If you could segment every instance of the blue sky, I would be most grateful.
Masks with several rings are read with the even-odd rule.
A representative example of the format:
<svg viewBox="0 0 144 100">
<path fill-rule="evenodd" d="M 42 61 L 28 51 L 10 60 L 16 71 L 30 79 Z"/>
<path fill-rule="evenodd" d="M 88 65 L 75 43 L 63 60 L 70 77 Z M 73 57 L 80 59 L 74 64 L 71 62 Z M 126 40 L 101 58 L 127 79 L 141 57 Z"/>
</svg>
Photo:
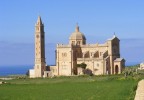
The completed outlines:
<svg viewBox="0 0 144 100">
<path fill-rule="evenodd" d="M 80 27 L 80 31 L 84 33 L 87 38 L 87 43 L 94 43 L 98 42 L 103 44 L 107 39 L 112 37 L 115 31 L 117 37 L 121 40 L 121 56 L 125 58 L 127 62 L 126 63 L 127 65 L 141 63 L 144 59 L 144 17 L 144 0 L 2 0 L 0 3 L 0 66 L 7 65 L 34 65 L 34 26 L 37 20 L 38 15 L 41 16 L 45 26 L 46 41 L 46 56 L 47 64 L 55 64 L 54 52 L 56 43 L 64 43 L 64 44 L 68 43 L 68 39 L 70 35 L 74 30 L 77 22 Z"/>
</svg>

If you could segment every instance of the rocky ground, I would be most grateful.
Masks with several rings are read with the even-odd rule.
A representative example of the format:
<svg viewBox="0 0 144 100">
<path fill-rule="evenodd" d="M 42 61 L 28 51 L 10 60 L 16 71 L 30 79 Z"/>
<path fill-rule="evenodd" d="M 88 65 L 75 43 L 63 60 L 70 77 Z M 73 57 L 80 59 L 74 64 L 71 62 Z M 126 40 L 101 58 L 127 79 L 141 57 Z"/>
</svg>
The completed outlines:
<svg viewBox="0 0 144 100">
<path fill-rule="evenodd" d="M 138 86 L 136 91 L 135 100 L 144 100 L 144 80 L 141 80 L 138 84 Z"/>
</svg>

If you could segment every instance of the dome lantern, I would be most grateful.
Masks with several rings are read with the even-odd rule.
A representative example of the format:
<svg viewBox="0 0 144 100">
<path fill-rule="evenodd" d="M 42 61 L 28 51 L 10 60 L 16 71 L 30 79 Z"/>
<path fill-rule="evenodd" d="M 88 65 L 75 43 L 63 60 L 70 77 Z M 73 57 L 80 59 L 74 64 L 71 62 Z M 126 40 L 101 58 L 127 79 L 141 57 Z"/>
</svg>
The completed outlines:
<svg viewBox="0 0 144 100">
<path fill-rule="evenodd" d="M 82 45 L 86 43 L 86 39 L 84 35 L 84 34 L 79 31 L 79 27 L 77 23 L 75 30 L 76 31 L 72 33 L 69 39 L 70 40 L 70 44 L 77 45 Z"/>
</svg>

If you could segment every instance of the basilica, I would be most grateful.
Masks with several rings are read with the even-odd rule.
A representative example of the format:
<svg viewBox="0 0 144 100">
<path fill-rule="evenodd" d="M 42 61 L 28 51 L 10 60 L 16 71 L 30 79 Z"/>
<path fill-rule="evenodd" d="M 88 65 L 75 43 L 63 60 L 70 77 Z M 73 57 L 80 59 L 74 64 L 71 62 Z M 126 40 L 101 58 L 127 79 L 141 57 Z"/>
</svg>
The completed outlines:
<svg viewBox="0 0 144 100">
<path fill-rule="evenodd" d="M 86 38 L 85 36 L 80 30 L 78 25 L 76 25 L 74 32 L 70 35 L 68 44 L 62 44 L 58 43 L 56 47 L 56 56 L 55 61 L 56 59 L 56 65 L 54 66 L 49 66 L 46 64 L 45 57 L 45 38 L 44 25 L 42 21 L 40 16 L 39 16 L 35 26 L 35 62 L 34 69 L 30 69 L 29 72 L 31 78 L 40 77 L 59 76 L 64 76 L 79 75 L 83 74 L 83 68 L 77 66 L 83 63 L 87 66 L 86 67 L 85 69 L 90 70 L 93 75 L 97 75 L 116 74 L 120 74 L 124 68 L 125 66 L 125 59 L 120 57 L 120 41 L 116 35 L 109 39 L 103 44 L 97 44 L 99 43 L 93 44 L 87 44 Z"/>
</svg>

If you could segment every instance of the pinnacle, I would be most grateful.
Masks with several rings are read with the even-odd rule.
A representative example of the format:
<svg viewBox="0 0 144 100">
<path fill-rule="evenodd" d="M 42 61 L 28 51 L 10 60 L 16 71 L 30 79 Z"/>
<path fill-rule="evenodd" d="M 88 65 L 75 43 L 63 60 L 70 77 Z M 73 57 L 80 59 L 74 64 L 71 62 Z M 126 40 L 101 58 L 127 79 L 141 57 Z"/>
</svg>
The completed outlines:
<svg viewBox="0 0 144 100">
<path fill-rule="evenodd" d="M 37 24 L 42 24 L 42 21 L 40 16 L 38 16 Z"/>
<path fill-rule="evenodd" d="M 79 32 L 79 27 L 77 22 L 75 31 L 78 32 Z"/>
</svg>

